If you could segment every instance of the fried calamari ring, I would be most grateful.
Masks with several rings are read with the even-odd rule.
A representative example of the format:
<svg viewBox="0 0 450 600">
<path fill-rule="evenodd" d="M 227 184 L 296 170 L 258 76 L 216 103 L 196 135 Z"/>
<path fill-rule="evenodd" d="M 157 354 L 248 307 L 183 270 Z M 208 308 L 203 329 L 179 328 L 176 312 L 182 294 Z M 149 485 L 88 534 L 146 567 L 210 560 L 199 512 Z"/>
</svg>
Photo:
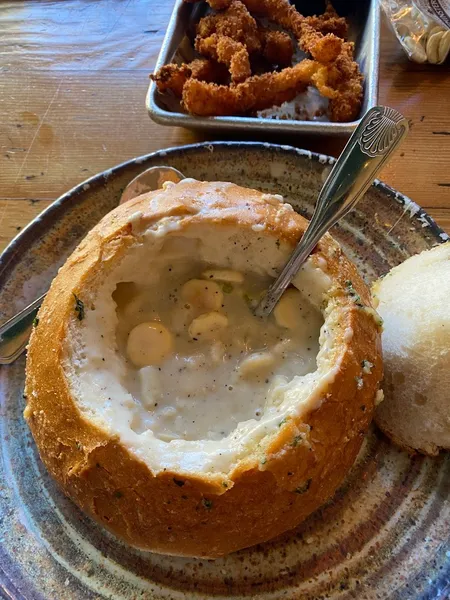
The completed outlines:
<svg viewBox="0 0 450 600">
<path fill-rule="evenodd" d="M 319 91 L 324 88 L 330 95 L 333 91 L 326 88 L 327 68 L 315 61 L 307 59 L 292 67 L 288 67 L 279 72 L 273 72 L 251 77 L 244 82 L 236 85 L 225 86 L 189 79 L 184 86 L 182 97 L 183 105 L 189 113 L 201 116 L 220 116 L 255 112 L 291 100 L 299 93 L 305 90 L 309 84 L 317 85 Z"/>
<path fill-rule="evenodd" d="M 353 43 L 346 42 L 342 52 L 333 64 L 328 71 L 328 85 L 335 90 L 334 98 L 330 96 L 329 110 L 331 120 L 337 122 L 348 122 L 357 119 L 360 112 L 363 95 L 363 77 L 359 70 L 357 63 L 353 60 Z"/>
<path fill-rule="evenodd" d="M 363 78 L 356 63 L 352 60 L 353 50 L 353 43 L 346 42 L 342 52 L 332 65 L 326 66 L 326 71 L 318 73 L 315 78 L 314 84 L 323 96 L 329 99 L 329 112 L 330 120 L 336 122 L 348 122 L 357 119 L 360 111 L 363 93 Z"/>
<path fill-rule="evenodd" d="M 229 38 L 242 43 L 249 52 L 264 52 L 265 45 L 264 36 L 250 13 L 265 17 L 291 32 L 298 40 L 300 47 L 311 55 L 315 61 L 326 66 L 326 72 L 317 72 L 313 82 L 322 94 L 330 100 L 329 107 L 331 120 L 341 122 L 354 120 L 359 114 L 363 94 L 362 77 L 357 64 L 353 59 L 353 44 L 345 41 L 347 34 L 347 24 L 344 18 L 339 17 L 328 1 L 325 14 L 304 18 L 288 0 L 212 0 L 207 1 L 215 9 L 227 9 L 222 13 L 204 18 L 199 25 L 200 36 L 215 33 L 227 34 Z M 212 86 L 192 84 L 186 91 L 185 107 L 194 114 L 214 114 L 213 108 L 202 106 L 203 100 L 211 99 L 212 104 L 220 108 L 218 114 L 244 114 L 253 110 L 253 105 L 258 105 L 257 101 L 251 102 L 240 86 Z M 283 40 L 270 33 L 275 47 L 268 46 L 265 54 L 271 63 L 283 66 L 283 62 L 276 55 L 276 43 L 281 54 Z M 282 93 L 262 94 L 260 103 L 267 109 L 267 97 L 279 98 L 273 105 L 292 99 L 293 87 L 288 86 Z M 284 37 L 285 53 L 282 58 L 288 64 L 289 52 L 288 43 Z M 275 76 L 280 74 L 266 74 L 266 84 L 270 85 Z M 255 78 L 251 79 L 249 90 L 255 89 Z M 238 74 L 236 81 L 244 77 L 243 72 Z M 237 106 L 234 111 L 230 112 L 231 105 Z M 258 37 L 258 42 L 255 36 L 255 26 Z M 191 111 L 188 106 L 196 108 Z"/>
<path fill-rule="evenodd" d="M 214 58 L 229 65 L 230 61 L 229 54 L 241 51 L 240 58 L 240 73 L 244 73 L 244 55 L 241 48 L 234 46 L 228 41 L 228 48 L 223 52 L 228 58 L 224 60 L 218 58 L 215 49 L 218 42 L 217 38 L 209 40 L 215 34 L 229 38 L 244 45 L 250 55 L 260 51 L 270 63 L 282 66 L 291 65 L 294 48 L 291 37 L 285 32 L 272 30 L 258 25 L 243 3 L 239 0 L 233 0 L 229 8 L 222 12 L 202 18 L 199 22 L 197 28 L 196 48 L 200 53 Z M 232 81 L 243 81 L 244 77 L 240 75 L 236 77 L 232 72 Z M 200 40 L 208 40 L 205 44 Z"/>
<path fill-rule="evenodd" d="M 222 0 L 207 0 L 211 7 L 216 9 L 227 8 L 225 12 L 202 19 L 209 33 L 199 33 L 203 37 L 214 32 L 225 34 L 249 46 L 251 42 L 246 43 L 239 34 L 240 26 L 233 23 L 228 12 L 235 10 L 242 14 L 242 3 L 248 9 L 246 14 L 252 18 L 248 11 L 267 18 L 293 33 L 298 40 L 301 48 L 306 52 L 310 53 L 313 58 L 322 62 L 331 62 L 341 53 L 341 39 L 347 36 L 347 24 L 345 19 L 339 17 L 330 3 L 328 1 L 325 13 L 319 16 L 305 17 L 298 12 L 295 6 L 291 5 L 288 0 L 236 0 L 229 2 Z M 229 25 L 222 25 L 223 29 L 214 28 L 212 23 L 221 21 Z M 185 0 L 190 2 L 195 0 Z M 254 51 L 249 48 L 250 52 Z"/>
<path fill-rule="evenodd" d="M 326 65 L 329 71 L 328 78 L 328 91 L 322 94 L 330 99 L 330 117 L 332 121 L 344 122 L 354 120 L 358 116 L 361 106 L 363 93 L 362 78 L 358 65 L 353 59 L 354 45 L 332 34 L 324 35 L 316 30 L 313 25 L 317 25 L 318 18 L 323 24 L 336 18 L 336 13 L 328 2 L 326 14 L 320 17 L 304 18 L 288 0 L 243 0 L 248 10 L 266 17 L 291 31 L 297 37 L 300 47 L 311 54 L 315 60 Z M 333 26 L 338 26 L 335 20 Z"/>
<path fill-rule="evenodd" d="M 197 37 L 195 45 L 197 51 L 203 55 L 214 59 L 220 63 L 224 64 L 229 68 L 232 81 L 236 83 L 242 82 L 251 76 L 251 71 L 249 55 L 248 51 L 245 45 L 227 36 L 215 33 L 206 38 L 201 38 Z"/>
<path fill-rule="evenodd" d="M 310 54 L 316 60 L 320 62 L 330 62 L 336 58 L 341 51 L 342 40 L 333 34 L 324 35 L 315 29 L 304 16 L 299 13 L 295 7 L 289 3 L 289 0 L 242 0 L 250 12 L 266 18 L 287 30 L 292 32 L 298 40 L 300 48 Z"/>
<path fill-rule="evenodd" d="M 220 33 L 244 44 L 250 52 L 260 51 L 256 36 L 257 25 L 249 11 L 259 14 L 280 25 L 294 34 L 298 40 L 301 48 L 316 60 L 326 63 L 335 60 L 342 50 L 342 40 L 347 34 L 347 24 L 345 19 L 339 17 L 330 3 L 328 3 L 325 13 L 319 16 L 305 17 L 299 13 L 295 7 L 286 0 L 233 0 L 225 12 L 202 18 L 198 27 L 198 36 L 205 37 L 215 33 Z"/>
<path fill-rule="evenodd" d="M 173 64 L 164 65 L 154 74 L 150 76 L 157 86 L 160 92 L 172 91 L 175 95 L 181 97 L 184 85 L 190 78 L 197 79 L 208 82 L 222 82 L 226 80 L 226 71 L 222 66 L 212 60 L 204 59 L 196 59 L 190 63 L 181 65 Z"/>
<path fill-rule="evenodd" d="M 233 0 L 228 8 L 224 11 L 220 13 L 203 17 L 199 22 L 197 28 L 197 38 L 206 38 L 214 34 L 227 36 L 238 42 L 244 44 L 250 53 L 256 52 L 261 50 L 261 43 L 258 31 L 258 25 L 245 6 L 240 0 Z"/>
<path fill-rule="evenodd" d="M 173 64 L 166 64 L 149 77 L 156 83 L 156 84 L 160 92 L 172 91 L 176 96 L 181 95 L 184 85 L 191 75 L 191 71 L 188 64 L 179 65 Z"/>
</svg>

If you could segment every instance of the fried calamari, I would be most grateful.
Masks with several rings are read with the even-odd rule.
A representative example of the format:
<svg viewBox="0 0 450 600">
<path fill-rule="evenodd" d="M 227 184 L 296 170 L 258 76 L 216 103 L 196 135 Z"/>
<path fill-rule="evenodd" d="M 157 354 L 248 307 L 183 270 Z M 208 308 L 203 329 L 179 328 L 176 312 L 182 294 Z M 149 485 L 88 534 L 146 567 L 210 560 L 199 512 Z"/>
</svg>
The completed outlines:
<svg viewBox="0 0 450 600">
<path fill-rule="evenodd" d="M 197 25 L 195 48 L 206 59 L 198 59 L 187 65 L 166 65 L 152 77 L 162 93 L 169 90 L 181 98 L 185 109 L 192 114 L 207 116 L 217 115 L 250 114 L 291 100 L 308 86 L 313 84 L 329 101 L 329 115 L 332 121 L 353 121 L 359 114 L 363 95 L 362 74 L 353 58 L 354 46 L 347 39 L 347 23 L 328 2 L 322 15 L 305 17 L 287 0 L 207 0 L 211 7 L 219 12 L 203 17 Z M 294 51 L 294 38 L 299 47 L 311 57 L 291 67 Z M 267 69 L 269 63 L 274 71 L 252 76 L 252 69 L 256 64 L 257 72 Z M 271 27 L 262 26 L 254 17 L 269 20 Z M 263 69 L 258 61 L 258 56 L 263 58 Z M 225 68 L 229 71 L 228 82 L 225 78 Z"/>
<path fill-rule="evenodd" d="M 177 96 L 181 97 L 184 86 L 189 79 L 197 79 L 206 82 L 212 82 L 221 83 L 226 81 L 226 70 L 219 64 L 214 61 L 205 59 L 196 59 L 190 63 L 180 65 L 172 64 L 164 65 L 151 77 L 158 87 L 161 92 L 171 91 Z"/>
<path fill-rule="evenodd" d="M 244 81 L 251 76 L 251 69 L 248 51 L 245 45 L 225 35 L 213 34 L 206 38 L 197 38 L 195 47 L 198 52 L 203 55 L 214 59 L 220 63 L 222 63 L 229 67 L 232 82 L 238 83 Z"/>
<path fill-rule="evenodd" d="M 233 0 L 228 8 L 223 12 L 202 18 L 197 27 L 197 35 L 195 43 L 196 50 L 201 54 L 211 57 L 230 66 L 231 81 L 241 81 L 250 76 L 251 71 L 244 78 L 242 74 L 250 68 L 250 55 L 260 52 L 272 65 L 287 66 L 291 64 L 294 51 L 294 46 L 290 35 L 285 32 L 259 26 L 246 7 L 240 0 Z M 242 50 L 242 46 L 232 45 L 231 40 L 243 45 L 247 49 L 248 57 Z M 235 60 L 239 66 L 232 69 L 231 62 L 234 54 L 238 54 Z M 223 60 L 218 54 L 217 49 L 218 44 L 222 45 Z"/>
<path fill-rule="evenodd" d="M 249 53 L 258 52 L 261 50 L 261 42 L 256 21 L 249 12 L 244 4 L 239 0 L 233 0 L 227 9 L 220 13 L 212 15 L 208 15 L 201 19 L 197 27 L 197 40 L 200 38 L 206 38 L 214 34 L 226 36 L 245 45 Z"/>
<path fill-rule="evenodd" d="M 305 60 L 292 67 L 286 68 L 279 72 L 273 72 L 251 77 L 244 82 L 234 86 L 227 86 L 207 83 L 192 79 L 188 80 L 183 89 L 182 100 L 187 112 L 200 116 L 243 114 L 256 111 L 291 100 L 299 93 L 305 90 L 309 84 L 317 85 L 318 89 L 329 93 L 333 93 L 327 86 L 327 68 L 313 60 Z"/>
</svg>

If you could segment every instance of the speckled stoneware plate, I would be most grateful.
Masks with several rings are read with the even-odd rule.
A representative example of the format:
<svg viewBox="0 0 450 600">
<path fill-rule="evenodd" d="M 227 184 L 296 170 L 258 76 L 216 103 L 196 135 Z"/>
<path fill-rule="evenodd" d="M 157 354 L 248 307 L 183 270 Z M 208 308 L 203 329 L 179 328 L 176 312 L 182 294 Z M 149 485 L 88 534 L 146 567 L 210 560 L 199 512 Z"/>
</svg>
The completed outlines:
<svg viewBox="0 0 450 600">
<path fill-rule="evenodd" d="M 43 600 L 165 598 L 201 600 L 205 598 L 314 599 L 385 599 L 420 600 L 449 598 L 450 456 L 446 453 L 436 458 L 412 457 L 398 450 L 373 427 L 355 465 L 334 499 L 293 531 L 267 543 L 215 561 L 174 558 L 140 552 L 125 546 L 92 522 L 67 500 L 47 475 L 22 416 L 25 357 L 9 367 L 1 367 L 0 460 L 0 597 Z M 224 180 L 283 194 L 300 213 L 309 216 L 317 193 L 330 168 L 331 159 L 293 148 L 251 143 L 214 143 L 167 150 L 131 161 L 93 178 L 61 197 L 14 240 L 0 259 L 0 320 L 4 320 L 47 288 L 55 272 L 85 233 L 106 213 L 115 206 L 126 183 L 150 165 L 171 164 L 190 177 L 209 180 Z M 350 258 L 356 262 L 368 283 L 410 255 L 449 239 L 415 203 L 377 182 L 357 209 L 333 232 Z"/>
</svg>

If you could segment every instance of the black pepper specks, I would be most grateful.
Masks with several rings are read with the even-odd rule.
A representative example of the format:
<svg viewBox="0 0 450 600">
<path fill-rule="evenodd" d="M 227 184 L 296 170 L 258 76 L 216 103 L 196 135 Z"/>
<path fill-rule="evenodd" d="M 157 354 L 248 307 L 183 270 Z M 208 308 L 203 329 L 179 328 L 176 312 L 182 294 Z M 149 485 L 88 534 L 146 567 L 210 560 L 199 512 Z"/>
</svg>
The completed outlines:
<svg viewBox="0 0 450 600">
<path fill-rule="evenodd" d="M 75 311 L 77 315 L 78 320 L 81 321 L 84 319 L 85 315 L 85 310 L 84 303 L 79 299 L 75 293 L 73 293 L 73 295 L 75 299 Z"/>
</svg>

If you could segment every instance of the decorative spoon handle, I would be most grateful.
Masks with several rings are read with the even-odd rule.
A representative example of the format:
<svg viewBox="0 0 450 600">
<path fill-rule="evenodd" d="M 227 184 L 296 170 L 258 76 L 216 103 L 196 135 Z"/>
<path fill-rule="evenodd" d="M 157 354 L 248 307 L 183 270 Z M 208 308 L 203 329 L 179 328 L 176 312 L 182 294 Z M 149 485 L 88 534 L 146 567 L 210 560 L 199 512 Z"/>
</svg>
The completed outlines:
<svg viewBox="0 0 450 600">
<path fill-rule="evenodd" d="M 270 287 L 254 311 L 257 316 L 266 317 L 271 313 L 281 296 L 323 235 L 355 206 L 372 183 L 376 175 L 408 133 L 408 122 L 401 114 L 392 108 L 377 106 L 368 111 L 352 135 L 329 175 L 319 195 L 311 221 L 295 250 L 279 276 Z"/>
</svg>

